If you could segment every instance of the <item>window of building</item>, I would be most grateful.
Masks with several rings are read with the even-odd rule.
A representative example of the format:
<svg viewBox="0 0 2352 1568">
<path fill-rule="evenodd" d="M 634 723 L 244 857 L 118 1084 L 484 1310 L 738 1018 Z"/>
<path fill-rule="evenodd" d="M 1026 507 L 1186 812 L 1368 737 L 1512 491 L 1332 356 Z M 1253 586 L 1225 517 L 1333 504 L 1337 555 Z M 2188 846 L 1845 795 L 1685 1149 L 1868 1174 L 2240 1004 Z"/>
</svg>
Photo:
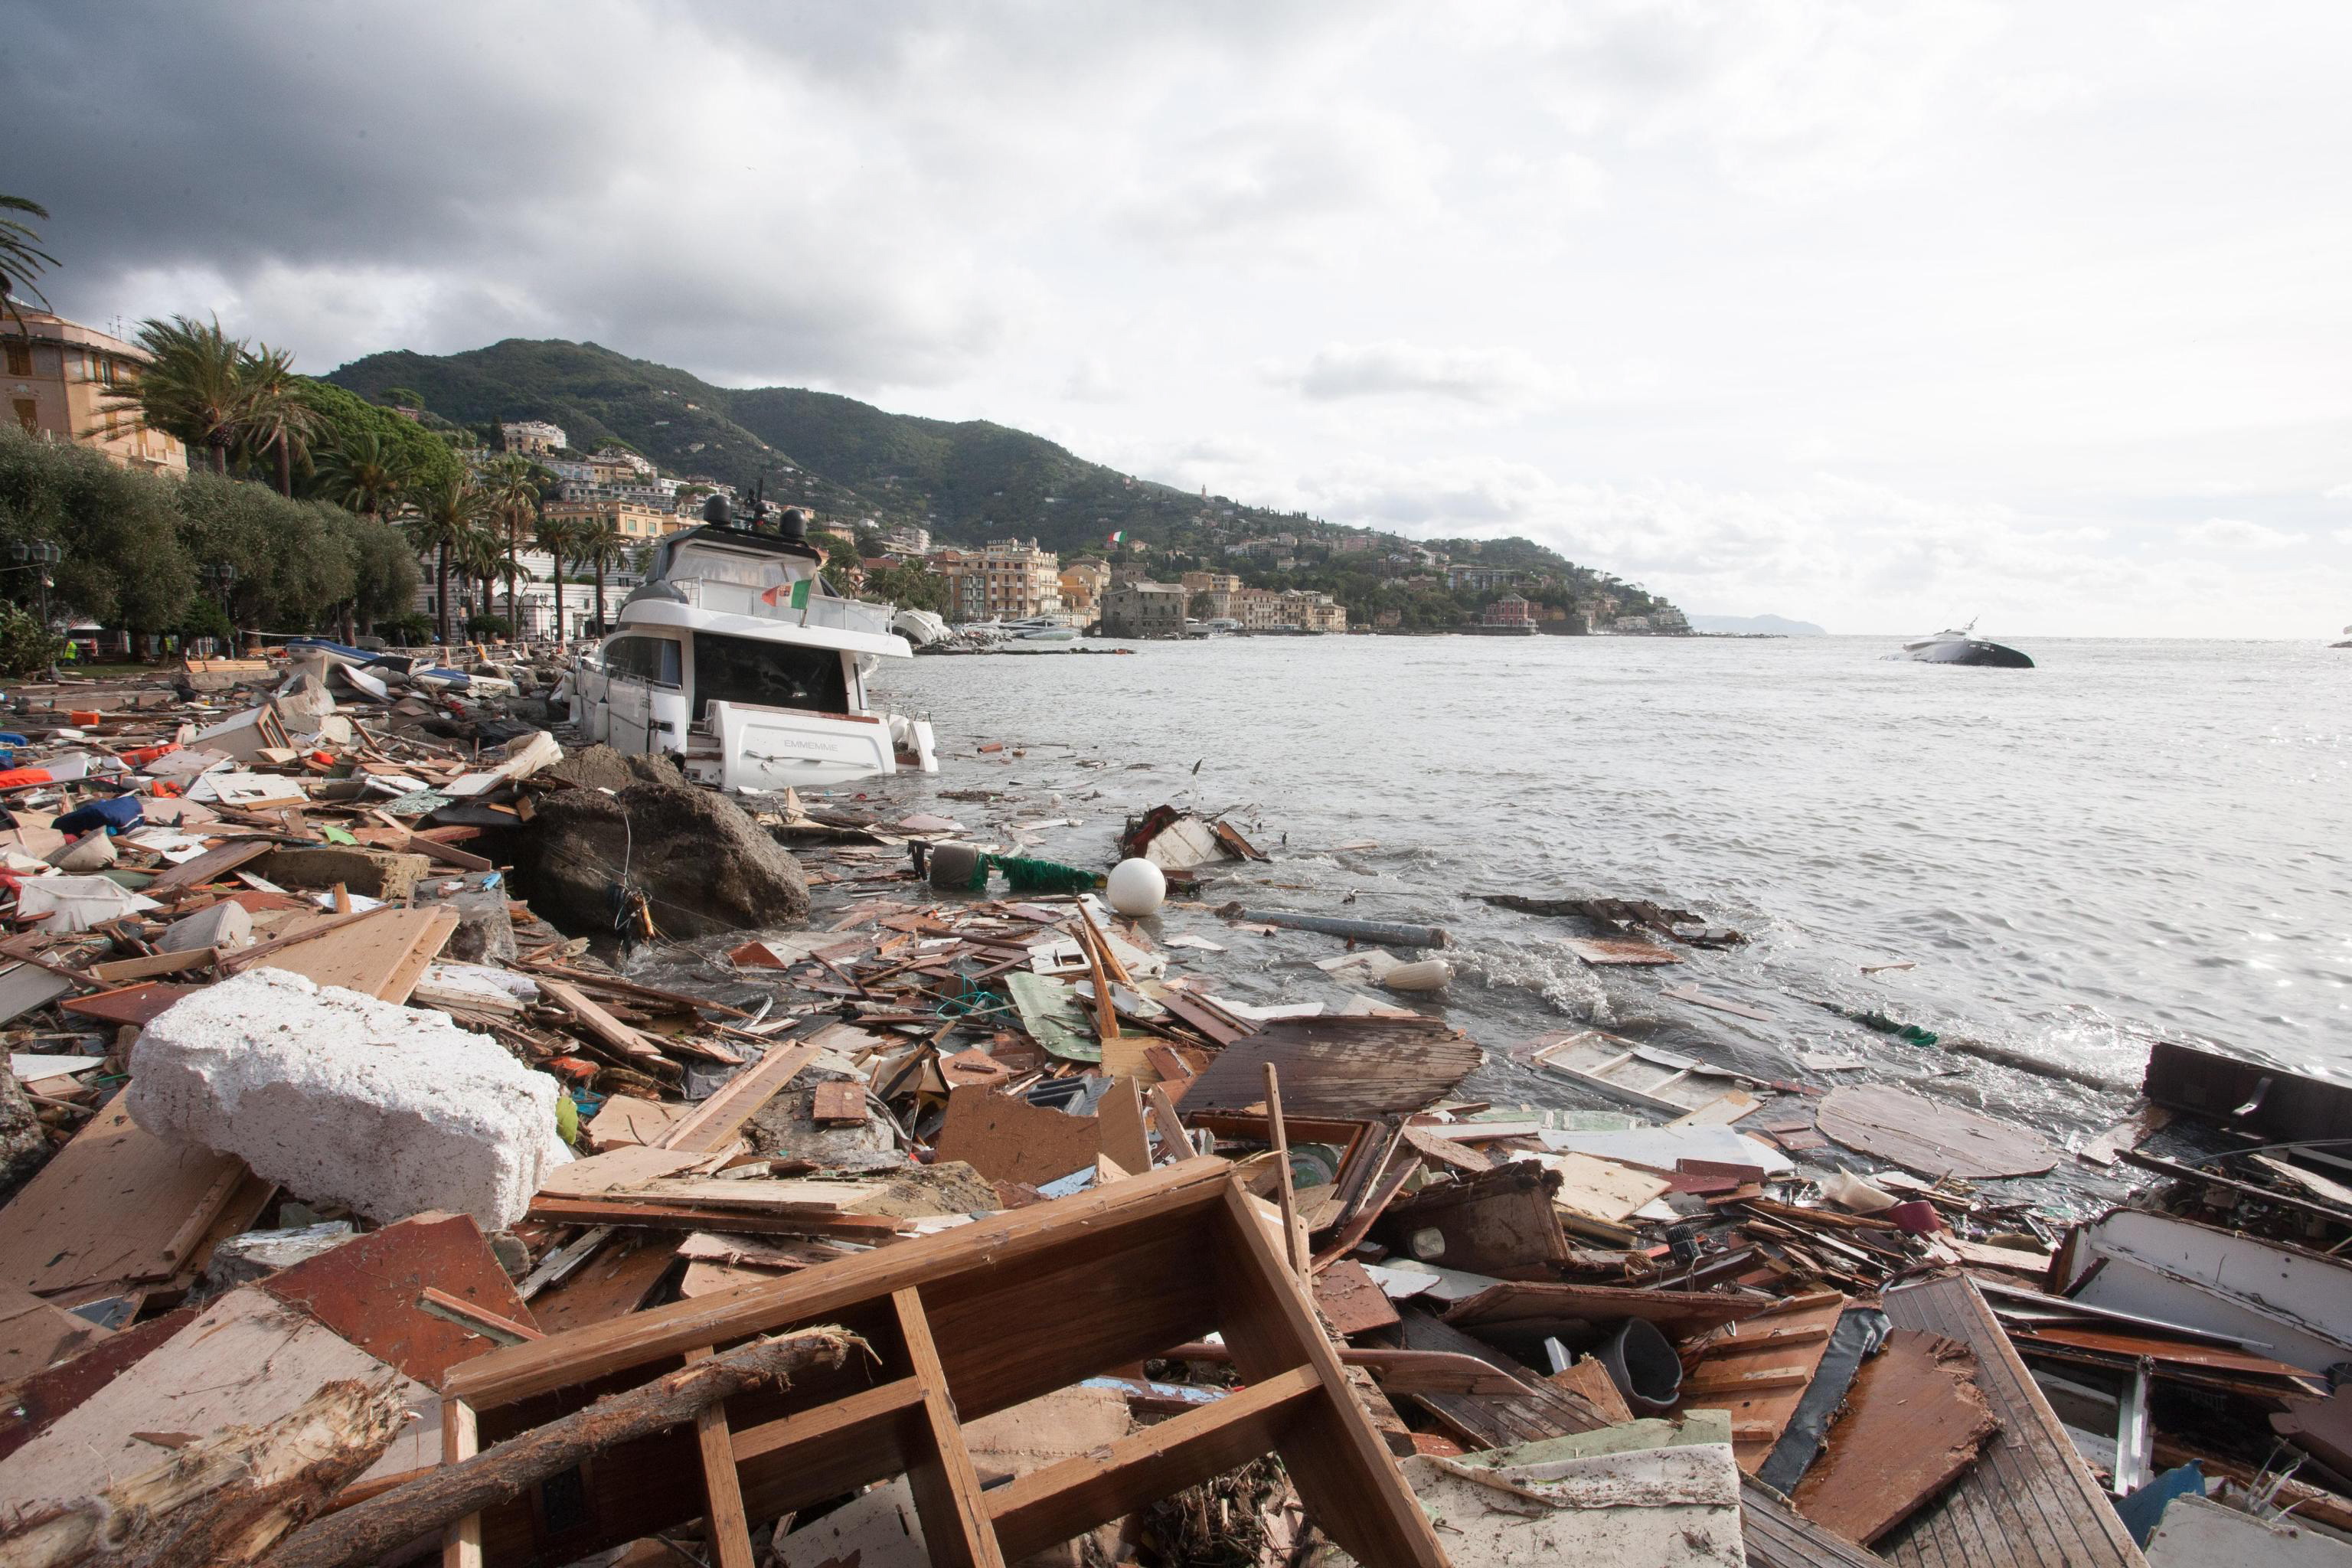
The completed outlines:
<svg viewBox="0 0 2352 1568">
<path fill-rule="evenodd" d="M 29 344 L 20 341 L 10 341 L 5 344 L 6 372 L 10 376 L 24 377 L 32 374 L 32 357 Z"/>
<path fill-rule="evenodd" d="M 716 700 L 761 706 L 843 713 L 849 708 L 843 656 L 836 651 L 698 632 L 694 637 L 696 668 L 694 719 L 703 719 L 708 702 Z"/>
<path fill-rule="evenodd" d="M 24 431 L 29 435 L 37 433 L 37 410 L 36 403 L 30 399 L 16 399 L 13 401 L 14 412 Z"/>
<path fill-rule="evenodd" d="M 614 639 L 605 647 L 604 664 L 609 673 L 675 686 L 681 683 L 680 645 L 673 640 L 646 637 L 626 637 Z"/>
</svg>

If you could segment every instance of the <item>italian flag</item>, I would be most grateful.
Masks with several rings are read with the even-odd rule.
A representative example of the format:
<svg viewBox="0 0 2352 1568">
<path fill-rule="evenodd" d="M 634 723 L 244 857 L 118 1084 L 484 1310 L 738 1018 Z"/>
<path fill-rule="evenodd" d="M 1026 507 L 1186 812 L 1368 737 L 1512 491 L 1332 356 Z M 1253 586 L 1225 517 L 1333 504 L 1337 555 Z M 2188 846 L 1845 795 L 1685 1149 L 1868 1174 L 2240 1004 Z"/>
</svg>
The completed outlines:
<svg viewBox="0 0 2352 1568">
<path fill-rule="evenodd" d="M 1125 542 L 1129 534 L 1124 531 L 1113 531 L 1108 536 L 1108 542 L 1112 545 L 1117 545 Z"/>
<path fill-rule="evenodd" d="M 786 585 L 780 584 L 766 591 L 761 595 L 763 602 L 772 607 L 786 605 L 794 609 L 806 609 L 814 579 L 803 579 L 789 585 L 788 597 Z"/>
</svg>

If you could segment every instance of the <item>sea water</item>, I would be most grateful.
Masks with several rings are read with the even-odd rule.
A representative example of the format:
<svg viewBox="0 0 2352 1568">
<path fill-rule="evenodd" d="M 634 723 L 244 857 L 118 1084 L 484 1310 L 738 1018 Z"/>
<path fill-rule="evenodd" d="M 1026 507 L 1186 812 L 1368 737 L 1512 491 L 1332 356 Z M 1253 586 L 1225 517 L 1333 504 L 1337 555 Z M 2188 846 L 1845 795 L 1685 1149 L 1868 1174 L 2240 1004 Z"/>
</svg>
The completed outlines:
<svg viewBox="0 0 2352 1568">
<path fill-rule="evenodd" d="M 1983 1104 L 2034 1104 L 2090 1125 L 2116 1109 L 2096 1095 L 1861 1029 L 1820 1004 L 1861 1009 L 2128 1088 L 2158 1037 L 2193 1040 L 2352 1079 L 2352 652 L 2281 642 L 2029 640 L 2034 670 L 1973 669 L 1885 660 L 1892 640 L 1358 637 L 1139 644 L 1130 657 L 1034 654 L 893 661 L 876 679 L 877 699 L 934 719 L 944 759 L 938 777 L 891 781 L 888 795 L 1050 857 L 1105 866 L 1126 816 L 1162 802 L 1229 810 L 1276 858 L 1224 876 L 1212 900 L 1447 926 L 1461 974 L 1441 1009 L 1498 1056 L 1548 1031 L 1590 1024 L 1673 1046 L 1763 1077 L 1806 1078 L 1804 1053 L 1862 1054 L 1873 1077 L 1948 1074 Z M 1558 944 L 1574 924 L 1489 907 L 1471 895 L 1502 892 L 1651 899 L 1741 930 L 1748 942 L 1665 969 L 1588 969 Z M 1344 1001 L 1348 990 L 1308 964 L 1339 950 L 1329 938 L 1243 933 L 1195 909 L 1168 918 L 1230 949 L 1201 958 L 1243 1002 Z M 1764 1023 L 1664 997 L 1680 984 L 1767 1012 Z M 993 806 L 941 795 L 976 788 L 1005 792 Z"/>
</svg>

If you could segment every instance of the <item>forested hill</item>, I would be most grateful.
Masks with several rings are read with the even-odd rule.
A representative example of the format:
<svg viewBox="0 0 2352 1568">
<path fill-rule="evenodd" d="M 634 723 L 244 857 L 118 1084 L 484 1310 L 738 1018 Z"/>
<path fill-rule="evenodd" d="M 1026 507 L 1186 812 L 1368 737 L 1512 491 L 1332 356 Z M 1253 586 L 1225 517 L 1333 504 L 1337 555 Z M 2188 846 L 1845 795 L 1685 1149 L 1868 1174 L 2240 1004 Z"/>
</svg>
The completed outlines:
<svg viewBox="0 0 2352 1568">
<path fill-rule="evenodd" d="M 950 422 L 891 414 L 848 397 L 790 387 L 727 390 L 677 369 L 625 356 L 592 343 L 509 339 L 486 348 L 442 356 L 388 351 L 345 364 L 327 378 L 373 400 L 396 387 L 416 391 L 431 412 L 459 425 L 483 426 L 500 419 L 541 418 L 561 425 L 576 448 L 616 437 L 670 471 L 747 486 L 763 477 L 778 500 L 805 500 L 828 516 L 872 514 L 885 523 L 926 521 L 952 541 L 977 541 L 984 532 L 1020 532 L 1062 551 L 1101 543 L 1106 531 L 1190 518 L 1199 500 L 1084 460 L 1042 437 L 983 421 Z"/>
<path fill-rule="evenodd" d="M 463 439 L 449 424 L 487 434 L 499 420 L 545 419 L 561 426 L 578 450 L 617 438 L 676 475 L 747 486 L 764 479 L 772 499 L 814 506 L 824 523 L 924 524 L 944 542 L 975 544 L 998 536 L 1033 537 L 1061 554 L 1100 553 L 1116 531 L 1156 569 L 1173 573 L 1190 564 L 1242 572 L 1255 585 L 1301 586 L 1339 593 L 1355 611 L 1397 607 L 1409 624 L 1447 624 L 1502 591 L 1490 584 L 1424 605 L 1403 603 L 1383 584 L 1426 572 L 1398 538 L 1218 496 L 1205 498 L 1086 461 L 1045 438 L 985 421 L 951 422 L 893 414 L 841 395 L 793 388 L 723 389 L 670 367 L 627 357 L 593 343 L 512 339 L 445 357 L 388 351 L 345 364 L 327 379 L 374 402 L 423 400 L 429 426 Z M 1640 588 L 1522 538 L 1416 540 L 1454 560 L 1528 571 L 1537 599 L 1581 604 L 1604 595 L 1626 613 L 1645 613 L 1660 603 Z M 1255 536 L 1275 543 L 1264 552 L 1238 553 L 1230 548 Z"/>
</svg>

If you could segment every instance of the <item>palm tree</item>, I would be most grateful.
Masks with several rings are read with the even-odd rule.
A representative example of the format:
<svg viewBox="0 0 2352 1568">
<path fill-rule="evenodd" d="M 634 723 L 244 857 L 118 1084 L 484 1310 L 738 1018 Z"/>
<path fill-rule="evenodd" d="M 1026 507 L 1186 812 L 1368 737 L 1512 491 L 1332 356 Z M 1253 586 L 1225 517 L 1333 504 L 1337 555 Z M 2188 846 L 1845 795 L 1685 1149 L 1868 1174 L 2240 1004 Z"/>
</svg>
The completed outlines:
<svg viewBox="0 0 2352 1568">
<path fill-rule="evenodd" d="M 358 431 L 319 455 L 318 474 L 320 493 L 327 499 L 365 516 L 385 517 L 398 506 L 414 477 L 403 450 L 377 431 Z"/>
<path fill-rule="evenodd" d="M 503 532 L 489 515 L 485 497 L 461 539 L 453 545 L 453 555 L 463 575 L 478 586 L 475 597 L 478 614 L 488 615 L 491 600 L 491 591 L 504 560 Z"/>
<path fill-rule="evenodd" d="M 31 280 L 46 268 L 58 265 L 55 258 L 37 247 L 38 232 L 28 224 L 13 216 L 0 216 L 0 310 L 24 329 L 22 317 L 10 296 L 20 288 L 46 309 L 48 301 Z M 0 215 L 21 213 L 47 222 L 49 216 L 45 208 L 27 198 L 0 195 Z"/>
<path fill-rule="evenodd" d="M 516 584 L 519 570 L 515 555 L 526 532 L 535 532 L 541 509 L 541 497 L 537 480 L 528 458 L 511 455 L 490 465 L 485 471 L 485 487 L 491 510 L 499 521 L 504 539 L 508 618 L 514 634 L 520 638 L 520 624 L 518 613 Z"/>
<path fill-rule="evenodd" d="M 277 487 L 281 494 L 291 498 L 295 463 L 309 457 L 310 445 L 324 423 L 319 412 L 300 395 L 301 379 L 293 374 L 291 352 L 263 345 L 244 358 L 240 372 L 247 392 L 240 429 L 243 444 L 257 454 L 268 451 L 274 458 Z"/>
<path fill-rule="evenodd" d="M 209 452 L 215 473 L 226 475 L 228 452 L 243 439 L 255 386 L 245 367 L 251 357 L 243 341 L 227 338 L 215 319 L 208 325 L 176 315 L 168 321 L 152 318 L 142 322 L 136 339 L 148 356 L 133 388 L 109 400 L 115 406 L 137 406 L 146 424 L 178 437 L 192 449 Z"/>
<path fill-rule="evenodd" d="M 574 561 L 593 566 L 595 584 L 595 626 L 600 636 L 605 627 L 605 575 L 608 568 L 630 557 L 629 548 L 612 519 L 599 518 L 585 524 L 573 542 Z"/>
<path fill-rule="evenodd" d="M 564 574 L 567 554 L 575 551 L 586 521 L 542 515 L 536 521 L 535 541 L 539 547 L 549 552 L 553 561 L 553 583 L 555 597 L 555 633 L 559 647 L 564 643 Z"/>
<path fill-rule="evenodd" d="M 466 475 L 446 478 L 423 489 L 410 498 L 415 510 L 407 521 L 408 531 L 419 549 L 436 554 L 436 627 L 438 640 L 446 646 L 452 641 L 449 595 L 449 572 L 453 554 L 476 529 L 482 510 L 482 498 Z"/>
</svg>

